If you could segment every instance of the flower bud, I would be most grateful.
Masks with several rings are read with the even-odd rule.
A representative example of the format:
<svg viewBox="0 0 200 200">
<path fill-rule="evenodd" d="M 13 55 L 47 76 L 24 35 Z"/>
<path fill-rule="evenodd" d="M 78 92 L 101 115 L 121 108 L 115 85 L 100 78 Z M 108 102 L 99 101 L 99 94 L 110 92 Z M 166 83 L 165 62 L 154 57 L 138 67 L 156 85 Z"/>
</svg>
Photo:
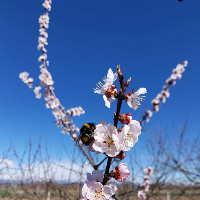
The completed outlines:
<svg viewBox="0 0 200 200">
<path fill-rule="evenodd" d="M 117 155 L 114 157 L 117 158 L 121 160 L 123 160 L 125 156 L 125 152 L 123 151 L 122 151 Z"/>
<path fill-rule="evenodd" d="M 125 180 L 129 177 L 130 173 L 128 169 L 127 170 L 127 165 L 124 163 L 122 163 L 116 167 L 115 166 L 115 170 L 111 171 L 111 174 L 115 179 L 116 180 L 120 182 L 122 182 L 127 181 Z"/>
<path fill-rule="evenodd" d="M 149 168 L 144 169 L 144 174 L 147 175 L 152 175 L 153 173 L 153 168 L 149 166 L 147 167 Z"/>
<path fill-rule="evenodd" d="M 130 113 L 126 113 L 128 114 L 119 114 L 119 121 L 123 124 L 127 124 L 127 125 L 131 122 L 132 118 L 132 114 Z"/>
</svg>

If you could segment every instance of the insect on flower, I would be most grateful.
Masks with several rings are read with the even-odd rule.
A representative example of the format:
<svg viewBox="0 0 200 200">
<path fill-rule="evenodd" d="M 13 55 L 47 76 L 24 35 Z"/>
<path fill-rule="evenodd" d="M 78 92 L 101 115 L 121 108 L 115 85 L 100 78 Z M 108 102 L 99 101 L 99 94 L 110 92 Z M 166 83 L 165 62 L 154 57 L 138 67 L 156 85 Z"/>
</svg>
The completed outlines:
<svg viewBox="0 0 200 200">
<path fill-rule="evenodd" d="M 94 139 L 93 138 L 94 131 L 96 127 L 94 123 L 87 123 L 83 125 L 80 130 L 80 134 L 77 140 L 78 143 L 81 139 L 81 142 L 87 146 L 89 146 L 89 144 L 91 144 Z"/>
</svg>

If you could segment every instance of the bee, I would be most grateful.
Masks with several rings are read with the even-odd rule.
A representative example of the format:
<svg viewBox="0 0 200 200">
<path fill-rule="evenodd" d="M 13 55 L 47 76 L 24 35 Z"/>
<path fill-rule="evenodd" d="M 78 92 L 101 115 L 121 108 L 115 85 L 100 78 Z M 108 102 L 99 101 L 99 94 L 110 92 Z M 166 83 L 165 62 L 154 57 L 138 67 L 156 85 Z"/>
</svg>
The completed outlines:
<svg viewBox="0 0 200 200">
<path fill-rule="evenodd" d="M 87 145 L 85 146 L 89 146 L 89 144 L 94 140 L 93 137 L 94 131 L 96 127 L 97 126 L 93 123 L 87 123 L 83 125 L 80 130 L 80 134 L 77 140 L 78 143 L 81 140 L 83 144 Z"/>
</svg>

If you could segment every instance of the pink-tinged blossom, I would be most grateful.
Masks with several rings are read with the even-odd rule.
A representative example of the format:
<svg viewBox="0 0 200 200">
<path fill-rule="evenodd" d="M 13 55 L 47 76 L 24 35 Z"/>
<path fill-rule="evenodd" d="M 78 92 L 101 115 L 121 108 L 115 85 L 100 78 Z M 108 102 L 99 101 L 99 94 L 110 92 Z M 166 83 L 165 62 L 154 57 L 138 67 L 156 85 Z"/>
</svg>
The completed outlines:
<svg viewBox="0 0 200 200">
<path fill-rule="evenodd" d="M 149 176 L 146 175 L 143 177 L 144 181 L 149 180 L 151 180 Z"/>
<path fill-rule="evenodd" d="M 40 35 L 41 35 L 45 38 L 48 38 L 48 33 L 46 32 L 41 32 Z"/>
<path fill-rule="evenodd" d="M 150 117 L 152 117 L 153 113 L 151 110 L 147 110 L 143 112 L 145 113 Z"/>
<path fill-rule="evenodd" d="M 112 171 L 111 174 L 114 175 L 115 180 L 120 181 L 118 182 L 122 182 L 127 181 L 125 180 L 129 177 L 130 173 L 128 169 L 127 170 L 127 165 L 124 163 L 122 163 L 115 167 L 115 170 Z"/>
<path fill-rule="evenodd" d="M 98 124 L 97 126 L 96 124 L 96 129 L 94 131 L 94 138 L 95 140 L 92 146 L 95 151 L 101 152 L 111 157 L 114 157 L 119 154 L 122 148 L 122 146 L 123 138 L 121 134 L 118 134 L 116 127 L 111 124 L 106 125 Z"/>
<path fill-rule="evenodd" d="M 160 104 L 160 100 L 158 99 L 153 99 L 151 102 L 152 105 L 159 105 Z"/>
<path fill-rule="evenodd" d="M 64 134 L 68 134 L 69 136 L 69 132 L 68 128 L 64 127 L 63 127 L 61 132 Z"/>
<path fill-rule="evenodd" d="M 52 104 L 52 101 L 47 101 L 46 104 L 46 108 L 50 108 Z M 46 97 L 45 100 L 47 99 Z"/>
<path fill-rule="evenodd" d="M 38 50 L 44 49 L 44 44 L 43 45 L 42 43 L 38 44 L 38 48 L 37 46 Z"/>
<path fill-rule="evenodd" d="M 42 55 L 38 58 L 39 63 L 40 62 L 42 62 L 46 60 L 47 58 L 47 56 L 48 55 L 44 54 Z"/>
<path fill-rule="evenodd" d="M 153 173 L 153 168 L 149 166 L 147 167 L 149 168 L 144 169 L 144 174 L 147 175 L 152 175 Z"/>
<path fill-rule="evenodd" d="M 148 192 L 149 190 L 150 185 L 149 187 L 149 181 L 151 180 L 149 176 L 150 175 L 152 175 L 153 171 L 152 167 L 148 166 L 148 168 L 144 169 L 144 181 L 141 185 L 141 186 L 143 190 L 138 192 L 138 197 L 140 197 L 140 199 L 146 199 L 145 194 L 145 192 Z"/>
<path fill-rule="evenodd" d="M 145 183 L 141 184 L 141 186 L 144 192 L 148 192 L 149 191 L 149 187 L 150 187 L 148 183 L 144 182 Z"/>
<path fill-rule="evenodd" d="M 78 106 L 80 107 L 78 107 L 81 114 L 84 114 L 85 112 L 82 107 Z"/>
<path fill-rule="evenodd" d="M 116 192 L 118 188 L 117 187 L 115 184 L 110 184 L 108 185 L 112 187 L 114 192 Z"/>
<path fill-rule="evenodd" d="M 47 40 L 48 39 L 40 36 L 38 39 L 38 43 L 41 44 L 48 45 Z"/>
<path fill-rule="evenodd" d="M 166 81 L 166 84 L 169 85 L 173 85 L 173 87 L 176 83 L 176 81 L 171 79 L 172 78 L 168 78 Z"/>
<path fill-rule="evenodd" d="M 147 92 L 146 88 L 141 88 L 139 89 L 134 93 L 128 93 L 125 95 L 127 104 L 129 105 L 129 107 L 133 108 L 135 110 L 137 109 L 139 105 L 141 105 L 140 101 L 143 101 L 145 96 L 138 97 L 142 94 L 148 93 Z"/>
<path fill-rule="evenodd" d="M 28 78 L 29 74 L 30 73 L 24 72 L 22 72 L 22 74 L 21 72 L 19 76 L 22 81 L 27 84 L 29 88 L 33 88 L 33 84 L 31 83 L 35 80 L 32 78 Z"/>
<path fill-rule="evenodd" d="M 73 123 L 73 120 L 70 118 L 64 118 L 66 117 L 62 118 L 62 122 L 66 127 Z"/>
<path fill-rule="evenodd" d="M 71 112 L 71 116 L 74 117 L 76 116 L 76 112 L 74 108 L 71 108 L 70 110 Z"/>
<path fill-rule="evenodd" d="M 50 97 L 51 93 L 49 89 L 50 88 L 45 88 L 44 93 L 46 97 Z"/>
<path fill-rule="evenodd" d="M 183 67 L 187 67 L 188 63 L 188 61 L 186 59 L 182 64 L 185 66 Z"/>
<path fill-rule="evenodd" d="M 39 19 L 39 23 L 42 24 L 47 23 L 48 25 L 49 21 L 49 17 L 48 14 L 43 14 L 45 15 L 41 15 Z M 39 29 L 39 32 L 41 33 L 47 31 L 43 28 Z"/>
<path fill-rule="evenodd" d="M 123 124 L 127 124 L 127 125 L 131 122 L 132 118 L 132 114 L 130 113 L 126 113 L 128 114 L 119 114 L 119 121 Z"/>
<path fill-rule="evenodd" d="M 57 128 L 58 127 L 62 127 L 63 123 L 62 125 L 62 120 L 60 120 L 56 119 Z"/>
<path fill-rule="evenodd" d="M 131 146 L 132 148 L 138 140 L 138 137 L 141 133 L 141 128 L 142 130 L 140 123 L 138 121 L 134 120 L 132 120 L 130 124 L 129 122 L 129 125 L 125 125 L 121 132 L 121 136 L 122 135 L 124 139 L 123 138 L 122 149 L 124 151 L 129 151 Z"/>
<path fill-rule="evenodd" d="M 51 6 L 49 2 L 49 1 L 46 0 L 43 4 L 42 4 L 45 9 L 49 11 L 51 11 Z"/>
<path fill-rule="evenodd" d="M 26 72 L 22 72 L 22 74 L 21 72 L 19 76 L 20 78 L 23 82 L 26 81 L 29 75 L 30 74 Z"/>
<path fill-rule="evenodd" d="M 86 182 L 83 186 L 82 191 L 83 199 L 86 200 L 108 200 L 114 193 L 113 188 L 111 186 L 105 185 L 103 186 L 100 182 L 92 181 L 86 184 Z"/>
<path fill-rule="evenodd" d="M 157 94 L 156 99 L 161 100 L 162 100 L 162 96 L 163 98 L 162 94 Z"/>
<path fill-rule="evenodd" d="M 67 116 L 68 115 L 71 115 L 73 117 L 77 116 L 75 115 L 80 116 L 82 114 L 86 113 L 85 112 L 82 108 L 83 107 L 78 106 L 80 107 L 71 108 L 71 109 L 66 111 Z"/>
<path fill-rule="evenodd" d="M 41 98 L 42 94 L 40 93 L 41 87 L 39 86 L 34 88 L 34 92 L 36 96 L 36 98 L 39 98 L 37 99 Z"/>
<path fill-rule="evenodd" d="M 150 120 L 149 116 L 148 118 L 147 116 L 145 119 L 146 122 L 149 122 Z"/>
<path fill-rule="evenodd" d="M 40 81 L 41 79 L 42 84 L 40 85 L 44 86 L 42 85 L 49 86 L 54 84 L 54 82 L 52 79 L 52 77 L 50 73 L 51 72 L 46 71 L 48 72 L 42 73 L 39 77 Z"/>
<path fill-rule="evenodd" d="M 163 95 L 168 98 L 169 98 L 170 94 L 168 90 L 162 90 L 161 93 Z"/>
<path fill-rule="evenodd" d="M 146 200 L 146 196 L 144 192 L 142 191 L 138 191 L 138 196 L 140 200 Z"/>
<path fill-rule="evenodd" d="M 60 99 L 56 98 L 53 100 L 52 101 L 51 106 L 50 104 L 51 109 L 57 108 L 60 104 L 59 100 Z M 55 96 L 54 95 L 54 97 L 55 97 Z"/>
<path fill-rule="evenodd" d="M 157 105 L 156 104 L 153 108 L 154 112 L 158 112 L 159 110 L 159 106 Z"/>
<path fill-rule="evenodd" d="M 77 126 L 75 129 L 76 132 L 79 132 L 80 130 Z"/>
<path fill-rule="evenodd" d="M 23 81 L 23 82 L 27 84 L 29 88 L 33 88 L 33 84 L 31 83 L 35 80 L 33 78 L 29 78 Z"/>
<path fill-rule="evenodd" d="M 62 111 L 57 108 L 54 108 L 52 112 L 56 119 L 60 119 L 64 117 L 65 117 L 65 115 Z"/>
<path fill-rule="evenodd" d="M 73 133 L 71 139 L 74 141 L 78 140 L 77 139 L 77 134 L 75 133 Z"/>
<path fill-rule="evenodd" d="M 86 200 L 106 200 L 110 198 L 114 193 L 114 188 L 108 185 L 102 185 L 101 182 L 103 182 L 103 174 L 102 172 L 98 170 L 94 170 L 91 174 L 89 172 L 87 175 L 87 180 L 83 186 L 82 191 L 83 198 Z"/>
<path fill-rule="evenodd" d="M 78 107 L 76 107 L 74 108 L 77 116 L 80 116 L 81 114 L 81 113 Z"/>
<path fill-rule="evenodd" d="M 103 81 L 104 83 L 99 82 L 97 85 L 97 88 L 94 89 L 94 93 L 102 94 L 103 96 L 104 102 L 105 100 L 105 105 L 109 108 L 110 108 L 110 104 L 115 100 L 114 95 L 116 92 L 116 87 L 113 85 L 112 85 L 117 78 L 118 75 L 117 72 L 115 73 L 114 74 L 111 68 L 108 70 L 107 77 L 108 78 L 104 78 Z"/>
<path fill-rule="evenodd" d="M 67 115 L 70 115 L 71 113 L 70 109 L 69 111 L 68 109 L 66 112 Z"/>
</svg>

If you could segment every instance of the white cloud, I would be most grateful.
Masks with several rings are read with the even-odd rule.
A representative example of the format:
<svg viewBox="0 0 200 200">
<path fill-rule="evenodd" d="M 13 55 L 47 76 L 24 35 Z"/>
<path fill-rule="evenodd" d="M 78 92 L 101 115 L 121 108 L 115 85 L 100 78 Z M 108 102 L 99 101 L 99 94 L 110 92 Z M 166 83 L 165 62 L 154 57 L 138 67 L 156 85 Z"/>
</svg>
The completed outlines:
<svg viewBox="0 0 200 200">
<path fill-rule="evenodd" d="M 69 181 L 74 182 L 84 182 L 86 179 L 87 172 L 91 172 L 93 169 L 92 167 L 85 164 L 84 164 L 82 168 L 82 164 L 73 164 L 72 170 L 70 170 L 71 168 L 71 162 L 55 161 L 47 162 L 49 161 L 40 162 L 36 162 L 30 165 L 24 163 L 21 165 L 18 164 L 13 162 L 12 160 L 7 160 L 9 159 L 4 160 L 0 159 L 0 180 L 2 180 L 7 181 L 5 180 L 14 181 L 20 181 L 22 180 L 26 182 L 35 181 L 49 181 L 49 180 L 61 182 L 65 183 Z"/>
</svg>

